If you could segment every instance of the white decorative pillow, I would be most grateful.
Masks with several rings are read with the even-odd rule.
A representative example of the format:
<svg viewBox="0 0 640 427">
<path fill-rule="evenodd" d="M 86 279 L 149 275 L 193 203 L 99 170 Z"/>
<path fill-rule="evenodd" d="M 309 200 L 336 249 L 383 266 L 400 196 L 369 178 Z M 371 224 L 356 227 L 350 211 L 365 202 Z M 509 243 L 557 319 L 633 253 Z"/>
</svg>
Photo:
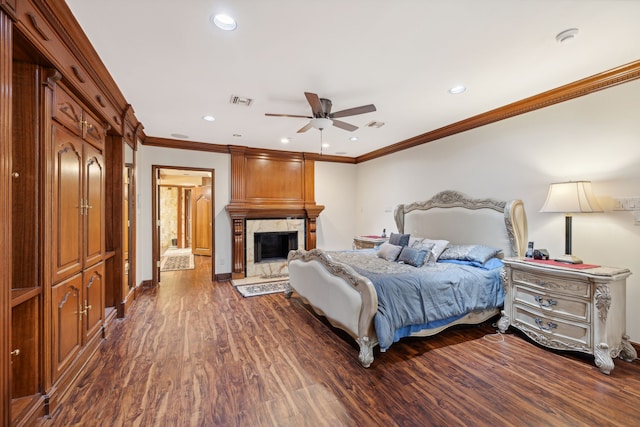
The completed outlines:
<svg viewBox="0 0 640 427">
<path fill-rule="evenodd" d="M 383 242 L 379 247 L 377 252 L 377 256 L 384 259 L 388 261 L 396 261 L 399 255 L 402 250 L 402 246 L 394 245 L 387 242 Z"/>
<path fill-rule="evenodd" d="M 435 240 L 427 238 L 420 239 L 416 238 L 411 247 L 415 249 L 425 249 L 429 250 L 431 254 L 427 261 L 432 263 L 437 261 L 439 257 L 449 244 L 449 241 L 445 240 Z"/>
</svg>

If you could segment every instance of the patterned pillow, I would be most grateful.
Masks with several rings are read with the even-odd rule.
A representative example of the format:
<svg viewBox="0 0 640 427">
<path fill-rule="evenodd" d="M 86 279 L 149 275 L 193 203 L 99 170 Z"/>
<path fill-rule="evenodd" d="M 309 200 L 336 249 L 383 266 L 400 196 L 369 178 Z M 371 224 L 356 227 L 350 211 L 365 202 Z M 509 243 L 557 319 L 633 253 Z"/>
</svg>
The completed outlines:
<svg viewBox="0 0 640 427">
<path fill-rule="evenodd" d="M 482 264 L 486 263 L 489 259 L 493 258 L 501 254 L 502 250 L 481 245 L 449 245 L 443 252 L 438 259 L 445 260 L 456 260 L 477 262 Z"/>
<path fill-rule="evenodd" d="M 436 262 L 442 253 L 450 243 L 446 240 L 434 240 L 427 238 L 422 239 L 415 239 L 410 247 L 417 249 L 426 249 L 431 252 L 427 262 Z"/>
<path fill-rule="evenodd" d="M 396 261 L 402 249 L 402 246 L 395 245 L 385 242 L 380 245 L 378 250 L 376 254 L 379 258 L 382 258 L 388 261 Z"/>
<path fill-rule="evenodd" d="M 430 252 L 431 251 L 425 250 L 420 250 L 404 246 L 398 258 L 398 262 L 411 265 L 415 267 L 421 267 L 425 262 Z"/>
<path fill-rule="evenodd" d="M 389 239 L 389 243 L 394 245 L 403 246 L 407 246 L 409 242 L 410 236 L 410 234 L 399 234 L 391 232 Z"/>
</svg>

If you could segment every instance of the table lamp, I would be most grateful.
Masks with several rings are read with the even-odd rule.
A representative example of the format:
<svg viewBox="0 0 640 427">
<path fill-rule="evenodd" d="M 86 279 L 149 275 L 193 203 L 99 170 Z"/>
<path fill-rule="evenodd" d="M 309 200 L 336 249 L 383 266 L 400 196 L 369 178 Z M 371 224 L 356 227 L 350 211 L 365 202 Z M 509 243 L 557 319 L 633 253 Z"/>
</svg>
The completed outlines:
<svg viewBox="0 0 640 427">
<path fill-rule="evenodd" d="M 571 213 L 582 213 L 601 212 L 603 211 L 592 191 L 591 182 L 587 181 L 574 181 L 570 182 L 554 183 L 550 184 L 546 200 L 540 212 L 559 213 L 565 213 L 565 255 L 553 259 L 556 261 L 574 264 L 579 264 L 583 261 L 572 254 L 571 241 L 572 243 L 572 220 Z"/>
</svg>

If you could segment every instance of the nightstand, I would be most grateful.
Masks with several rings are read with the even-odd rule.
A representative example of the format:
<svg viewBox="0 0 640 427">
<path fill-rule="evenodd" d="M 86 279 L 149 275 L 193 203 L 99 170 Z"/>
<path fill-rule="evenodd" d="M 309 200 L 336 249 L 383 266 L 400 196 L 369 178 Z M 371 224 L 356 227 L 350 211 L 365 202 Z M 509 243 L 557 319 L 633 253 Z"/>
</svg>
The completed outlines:
<svg viewBox="0 0 640 427">
<path fill-rule="evenodd" d="M 627 268 L 599 267 L 584 269 L 573 268 L 552 262 L 532 261 L 519 258 L 505 258 L 504 263 L 506 272 L 504 309 L 497 325 L 503 334 L 510 325 L 520 330 L 537 343 L 552 349 L 578 351 L 594 355 L 596 365 L 604 374 L 609 374 L 614 367 L 613 358 L 619 357 L 629 362 L 637 358 L 637 352 L 631 345 L 626 334 L 626 279 L 631 273 Z"/>
<path fill-rule="evenodd" d="M 374 236 L 358 236 L 353 238 L 353 249 L 365 249 L 374 248 L 387 241 L 388 241 L 388 237 Z"/>
</svg>

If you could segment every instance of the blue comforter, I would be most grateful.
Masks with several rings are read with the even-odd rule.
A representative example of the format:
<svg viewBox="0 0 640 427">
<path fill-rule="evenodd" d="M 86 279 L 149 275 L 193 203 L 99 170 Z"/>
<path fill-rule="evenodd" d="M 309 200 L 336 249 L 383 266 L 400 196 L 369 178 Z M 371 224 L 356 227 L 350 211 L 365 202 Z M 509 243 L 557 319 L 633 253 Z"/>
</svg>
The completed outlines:
<svg viewBox="0 0 640 427">
<path fill-rule="evenodd" d="M 349 264 L 360 274 L 370 279 L 376 290 L 378 298 L 378 310 L 374 319 L 375 327 L 381 349 L 386 350 L 393 343 L 417 330 L 441 326 L 457 319 L 473 311 L 497 308 L 504 304 L 504 295 L 500 277 L 501 267 L 490 270 L 465 265 L 438 263 L 418 268 L 407 269 L 406 266 L 397 272 L 388 272 L 380 269 L 376 272 L 362 268 L 366 263 L 354 262 L 355 257 L 349 255 L 347 259 L 339 259 Z"/>
</svg>

